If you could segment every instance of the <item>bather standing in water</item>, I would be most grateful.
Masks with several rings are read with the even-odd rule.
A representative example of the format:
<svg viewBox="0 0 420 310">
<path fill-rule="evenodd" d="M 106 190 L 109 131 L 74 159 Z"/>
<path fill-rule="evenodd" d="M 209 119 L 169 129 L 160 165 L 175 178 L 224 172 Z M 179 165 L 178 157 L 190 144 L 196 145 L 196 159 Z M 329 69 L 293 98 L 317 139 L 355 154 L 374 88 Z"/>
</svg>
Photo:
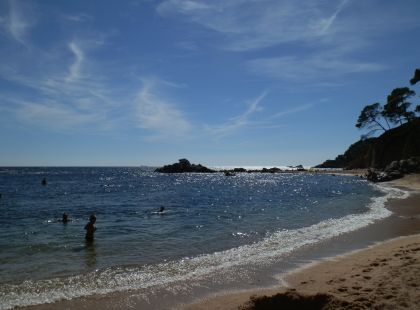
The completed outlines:
<svg viewBox="0 0 420 310">
<path fill-rule="evenodd" d="M 86 233 L 85 238 L 87 242 L 93 242 L 94 238 L 94 233 L 96 230 L 95 224 L 96 220 L 96 217 L 93 213 L 90 217 L 90 221 L 88 223 L 85 227 Z"/>
<path fill-rule="evenodd" d="M 67 213 L 63 213 L 62 219 L 62 223 L 65 224 L 69 221 L 68 214 Z"/>
</svg>

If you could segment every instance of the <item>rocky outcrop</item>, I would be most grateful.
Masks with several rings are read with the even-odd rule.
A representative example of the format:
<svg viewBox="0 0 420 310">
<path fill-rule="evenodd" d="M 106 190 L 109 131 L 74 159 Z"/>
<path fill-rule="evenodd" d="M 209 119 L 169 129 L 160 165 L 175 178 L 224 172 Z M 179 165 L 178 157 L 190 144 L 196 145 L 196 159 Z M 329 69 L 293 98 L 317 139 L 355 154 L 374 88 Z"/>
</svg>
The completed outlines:
<svg viewBox="0 0 420 310">
<path fill-rule="evenodd" d="M 366 159 L 366 154 L 368 154 L 370 149 L 377 138 L 371 138 L 367 139 L 361 140 L 353 144 L 346 150 L 344 154 L 338 156 L 333 160 L 327 160 L 323 163 L 319 165 L 315 166 L 315 168 L 346 168 L 350 169 L 357 168 L 368 168 L 369 166 Z"/>
<path fill-rule="evenodd" d="M 166 165 L 162 167 L 155 170 L 155 172 L 166 173 L 211 173 L 216 172 L 200 164 L 196 165 L 197 164 L 192 164 L 186 159 L 180 159 L 178 163 L 175 163 L 171 165 Z"/>
<path fill-rule="evenodd" d="M 382 182 L 394 180 L 402 177 L 406 174 L 411 173 L 420 173 L 420 157 L 412 157 L 410 158 L 391 162 L 385 169 L 381 170 L 369 169 L 367 173 L 367 179 L 373 182 Z"/>
<path fill-rule="evenodd" d="M 387 131 L 377 138 L 372 138 L 361 140 L 351 145 L 344 154 L 337 156 L 335 160 L 327 160 L 322 164 L 315 167 L 320 168 L 342 168 L 349 169 L 366 168 L 383 169 L 393 162 L 414 157 L 420 156 L 420 117 L 413 120 L 400 126 Z"/>
<path fill-rule="evenodd" d="M 234 168 L 233 171 L 235 173 L 243 173 L 248 171 L 244 168 Z"/>
<path fill-rule="evenodd" d="M 306 171 L 306 169 L 302 166 L 304 165 L 298 165 L 294 167 L 297 171 Z"/>
</svg>

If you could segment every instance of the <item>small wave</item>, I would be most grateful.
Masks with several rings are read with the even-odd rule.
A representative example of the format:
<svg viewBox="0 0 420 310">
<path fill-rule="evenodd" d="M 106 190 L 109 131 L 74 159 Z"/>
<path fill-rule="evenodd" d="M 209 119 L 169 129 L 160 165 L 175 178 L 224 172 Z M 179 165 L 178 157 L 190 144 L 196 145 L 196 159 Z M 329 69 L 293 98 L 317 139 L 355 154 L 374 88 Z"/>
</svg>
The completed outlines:
<svg viewBox="0 0 420 310">
<path fill-rule="evenodd" d="M 365 227 L 378 220 L 388 217 L 392 212 L 385 208 L 385 202 L 392 198 L 407 198 L 409 193 L 399 189 L 383 186 L 373 185 L 379 190 L 385 193 L 384 196 L 373 198 L 366 213 L 354 215 L 348 215 L 338 219 L 325 220 L 313 225 L 293 230 L 284 230 L 273 233 L 261 241 L 250 245 L 246 245 L 219 252 L 160 264 L 137 267 L 127 267 L 109 268 L 84 274 L 69 277 L 35 281 L 29 280 L 19 284 L 0 284 L 0 309 L 11 309 L 17 306 L 25 306 L 55 302 L 59 300 L 70 299 L 92 295 L 137 289 L 147 289 L 153 287 L 166 287 L 176 282 L 204 278 L 213 273 L 234 267 L 246 265 L 257 265 L 272 263 L 283 256 L 299 248 L 331 238 Z"/>
</svg>

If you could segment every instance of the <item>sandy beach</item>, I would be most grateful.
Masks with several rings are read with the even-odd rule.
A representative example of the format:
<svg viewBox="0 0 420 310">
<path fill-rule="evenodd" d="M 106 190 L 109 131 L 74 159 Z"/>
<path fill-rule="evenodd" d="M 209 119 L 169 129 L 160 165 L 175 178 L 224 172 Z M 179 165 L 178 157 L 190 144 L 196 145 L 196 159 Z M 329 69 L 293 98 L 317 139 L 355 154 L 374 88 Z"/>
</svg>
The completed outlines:
<svg viewBox="0 0 420 310">
<path fill-rule="evenodd" d="M 326 260 L 316 261 L 286 275 L 283 279 L 285 286 L 257 291 L 250 291 L 214 296 L 183 307 L 182 310 L 225 309 L 278 309 L 283 306 L 289 309 L 420 309 L 420 235 L 415 228 L 412 235 L 404 236 L 379 243 L 364 249 L 358 250 Z M 417 193 L 420 189 L 420 175 L 415 174 L 390 182 L 389 185 L 407 189 L 412 192 L 409 211 L 404 211 L 405 215 L 417 221 L 420 215 L 420 197 Z"/>
<path fill-rule="evenodd" d="M 420 234 L 394 239 L 366 249 L 315 264 L 298 270 L 285 277 L 288 287 L 277 290 L 273 289 L 262 291 L 246 292 L 221 296 L 204 300 L 188 306 L 182 309 L 277 309 L 281 306 L 296 307 L 296 309 L 418 309 L 420 302 Z"/>
</svg>

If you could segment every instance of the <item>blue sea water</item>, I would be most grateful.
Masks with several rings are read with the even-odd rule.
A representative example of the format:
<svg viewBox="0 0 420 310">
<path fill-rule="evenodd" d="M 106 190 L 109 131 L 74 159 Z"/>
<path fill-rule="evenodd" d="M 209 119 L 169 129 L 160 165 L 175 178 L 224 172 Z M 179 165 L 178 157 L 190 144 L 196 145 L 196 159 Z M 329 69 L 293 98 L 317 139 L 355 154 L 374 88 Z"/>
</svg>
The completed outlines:
<svg viewBox="0 0 420 310">
<path fill-rule="evenodd" d="M 390 214 L 383 203 L 396 192 L 384 191 L 357 177 L 337 176 L 303 173 L 286 173 L 278 174 L 244 173 L 226 177 L 223 173 L 203 174 L 159 174 L 148 168 L 110 168 L 0 168 L 0 296 L 0 309 L 118 291 L 168 285 L 173 282 L 186 280 L 190 277 L 203 277 L 222 268 L 226 269 L 244 264 L 257 264 L 262 261 L 272 261 L 305 245 L 312 244 L 367 225 Z M 94 244 L 86 244 L 84 238 L 84 227 L 93 212 L 97 218 Z M 64 212 L 69 213 L 71 221 L 64 225 L 59 220 Z M 161 206 L 166 210 L 161 214 L 156 212 Z M 44 177 L 48 185 L 40 184 Z"/>
</svg>

